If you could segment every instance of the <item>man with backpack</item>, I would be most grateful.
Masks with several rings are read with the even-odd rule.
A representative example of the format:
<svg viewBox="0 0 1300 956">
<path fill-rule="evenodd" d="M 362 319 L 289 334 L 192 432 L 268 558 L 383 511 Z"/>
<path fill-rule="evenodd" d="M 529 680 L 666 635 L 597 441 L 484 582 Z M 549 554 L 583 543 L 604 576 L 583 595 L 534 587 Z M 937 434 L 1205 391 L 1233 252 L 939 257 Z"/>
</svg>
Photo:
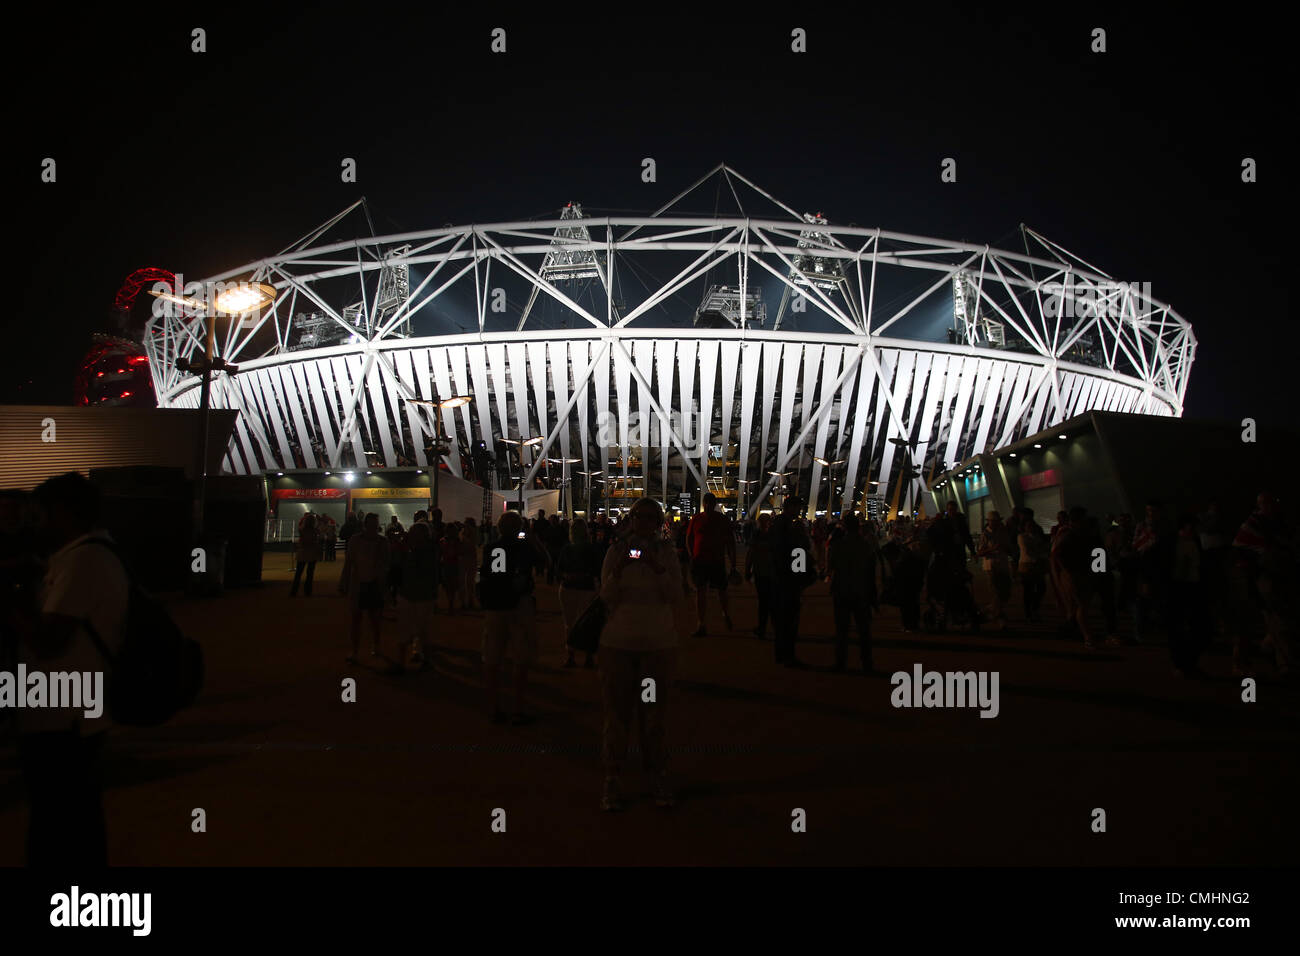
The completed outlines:
<svg viewBox="0 0 1300 956">
<path fill-rule="evenodd" d="M 82 475 L 71 472 L 47 480 L 33 492 L 45 520 L 43 531 L 50 554 L 46 575 L 38 596 L 38 617 L 25 626 L 18 659 L 30 672 L 83 674 L 108 670 L 95 638 L 112 653 L 122 646 L 130 589 L 129 577 L 107 533 L 100 528 L 100 496 L 98 488 Z M 30 802 L 27 856 L 29 867 L 106 867 L 107 853 L 99 764 L 109 717 L 91 718 L 78 708 L 28 708 L 20 711 L 19 754 Z"/>
</svg>

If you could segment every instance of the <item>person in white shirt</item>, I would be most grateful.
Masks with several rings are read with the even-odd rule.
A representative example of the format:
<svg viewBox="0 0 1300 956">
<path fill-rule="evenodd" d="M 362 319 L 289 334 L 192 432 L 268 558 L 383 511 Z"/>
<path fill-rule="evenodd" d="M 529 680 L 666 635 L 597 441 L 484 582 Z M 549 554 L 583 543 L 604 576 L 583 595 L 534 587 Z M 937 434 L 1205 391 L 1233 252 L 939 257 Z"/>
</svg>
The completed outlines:
<svg viewBox="0 0 1300 956">
<path fill-rule="evenodd" d="M 72 472 L 48 480 L 33 492 L 45 519 L 43 533 L 52 552 L 39 598 L 39 615 L 24 632 L 18 659 L 31 672 L 103 675 L 110 666 L 92 639 L 90 627 L 111 655 L 121 648 L 129 590 L 128 574 L 111 545 L 112 539 L 99 528 L 100 497 L 98 488 L 82 475 Z M 99 761 L 108 724 L 101 677 L 95 682 L 102 691 L 93 712 L 79 706 L 26 708 L 19 713 L 19 752 L 31 806 L 27 846 L 28 866 L 106 866 L 107 856 Z"/>
<path fill-rule="evenodd" d="M 600 637 L 599 661 L 604 713 L 602 755 L 605 773 L 602 810 L 621 810 L 620 776 L 627 753 L 631 722 L 637 716 L 644 767 L 653 780 L 655 802 L 662 807 L 672 806 L 675 801 L 667 782 L 667 748 L 665 738 L 665 720 L 677 658 L 678 620 L 683 597 L 678 559 L 673 544 L 661 538 L 662 508 L 652 499 L 640 499 L 630 512 L 631 531 L 610 544 L 602 569 L 601 597 L 608 608 L 608 619 Z M 654 680 L 654 702 L 644 700 L 646 678 Z"/>
</svg>

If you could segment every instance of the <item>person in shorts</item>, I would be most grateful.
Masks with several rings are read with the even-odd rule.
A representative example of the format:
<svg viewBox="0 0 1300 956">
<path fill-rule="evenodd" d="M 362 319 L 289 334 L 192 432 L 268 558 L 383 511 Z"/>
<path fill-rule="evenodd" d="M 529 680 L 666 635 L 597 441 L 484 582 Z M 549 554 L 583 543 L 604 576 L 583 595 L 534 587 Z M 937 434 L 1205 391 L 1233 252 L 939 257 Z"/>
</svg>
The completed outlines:
<svg viewBox="0 0 1300 956">
<path fill-rule="evenodd" d="M 708 587 L 717 589 L 727 631 L 733 630 L 727 595 L 728 577 L 735 571 L 736 563 L 735 540 L 730 521 L 717 509 L 717 498 L 711 493 L 706 493 L 702 500 L 702 511 L 691 519 L 687 529 L 687 546 L 691 559 L 691 576 L 697 592 L 698 627 L 693 636 L 703 636 L 707 633 L 705 620 Z"/>
</svg>

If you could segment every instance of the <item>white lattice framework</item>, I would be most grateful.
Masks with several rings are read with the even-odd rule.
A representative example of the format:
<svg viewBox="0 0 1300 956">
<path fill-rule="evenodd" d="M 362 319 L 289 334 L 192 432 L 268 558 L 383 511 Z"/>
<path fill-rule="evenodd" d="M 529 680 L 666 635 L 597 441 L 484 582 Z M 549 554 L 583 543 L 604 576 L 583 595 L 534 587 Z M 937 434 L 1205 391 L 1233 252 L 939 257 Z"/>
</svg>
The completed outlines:
<svg viewBox="0 0 1300 956">
<path fill-rule="evenodd" d="M 545 437 L 533 450 L 529 481 L 550 457 L 580 457 L 583 470 L 605 471 L 611 451 L 595 444 L 604 437 L 618 453 L 622 478 L 640 478 L 651 495 L 669 501 L 682 487 L 704 488 L 709 444 L 737 445 L 741 483 L 752 473 L 765 484 L 749 501 L 765 501 L 776 472 L 801 469 L 814 457 L 843 460 L 842 509 L 869 488 L 908 510 L 929 474 L 1093 408 L 1180 416 L 1197 341 L 1188 322 L 1138 287 L 1121 283 L 1027 228 L 1034 254 L 860 227 L 818 224 L 815 254 L 848 278 L 830 288 L 795 269 L 810 260 L 807 220 L 726 166 L 692 186 L 719 175 L 741 206 L 737 187 L 748 188 L 779 211 L 768 215 L 680 216 L 666 207 L 647 217 L 587 217 L 576 240 L 573 217 L 461 226 L 326 243 L 320 239 L 346 212 L 281 254 L 209 278 L 207 284 L 241 279 L 272 284 L 280 294 L 271 308 L 243 323 L 218 321 L 219 353 L 241 372 L 214 382 L 213 405 L 242 411 L 224 465 L 234 473 L 415 463 L 424 468 L 433 412 L 405 400 L 469 393 L 472 405 L 441 411 L 452 448 L 446 464 L 459 474 L 465 444 L 481 438 L 493 452 L 499 436 Z M 700 329 L 649 323 L 673 295 L 719 271 L 749 289 L 751 274 L 774 277 L 832 332 L 785 328 Z M 934 295 L 951 298 L 954 278 L 965 272 L 975 293 L 968 312 L 1000 322 L 1020 347 L 998 349 L 911 340 L 889 334 L 898 322 Z M 175 364 L 202 350 L 208 315 L 192 308 L 172 306 L 148 324 L 145 340 L 160 406 L 198 407 L 197 380 Z M 382 322 L 349 323 L 323 287 L 346 276 L 361 280 L 364 310 L 374 310 L 380 269 L 395 262 L 422 268 L 424 277 Z M 520 313 L 502 317 L 492 313 L 493 282 L 502 270 L 556 304 L 579 327 L 562 330 L 515 328 Z M 390 334 L 460 283 L 473 291 L 477 332 L 409 338 Z M 608 289 L 629 261 L 671 252 L 692 261 L 636 302 L 618 302 Z M 559 241 L 599 273 L 604 309 L 585 306 L 543 269 Z M 324 313 L 361 342 L 306 351 L 288 351 L 292 314 L 303 307 Z M 877 278 L 888 270 L 917 270 L 926 289 L 900 308 L 877 308 Z M 897 437 L 914 440 L 918 477 L 902 480 Z M 1091 365 L 1067 359 L 1083 340 L 1092 343 Z M 821 489 L 822 466 L 813 463 L 805 489 Z M 1094 294 L 1070 301 L 1081 283 Z"/>
</svg>

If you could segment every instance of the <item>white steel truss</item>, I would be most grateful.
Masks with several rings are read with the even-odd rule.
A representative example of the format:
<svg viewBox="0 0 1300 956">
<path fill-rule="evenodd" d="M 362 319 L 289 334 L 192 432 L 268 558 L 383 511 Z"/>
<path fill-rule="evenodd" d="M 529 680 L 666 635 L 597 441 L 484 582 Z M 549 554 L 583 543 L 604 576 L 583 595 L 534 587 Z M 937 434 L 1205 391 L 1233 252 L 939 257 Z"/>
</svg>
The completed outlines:
<svg viewBox="0 0 1300 956">
<path fill-rule="evenodd" d="M 242 280 L 270 283 L 280 294 L 272 308 L 238 323 L 173 303 L 146 327 L 145 342 L 160 406 L 197 407 L 197 381 L 177 364 L 201 354 L 209 321 L 218 321 L 219 352 L 241 370 L 214 388 L 213 405 L 241 410 L 225 465 L 237 474 L 312 467 L 425 465 L 434 422 L 405 400 L 468 393 L 476 400 L 458 415 L 444 409 L 449 467 L 458 473 L 473 441 L 539 434 L 545 442 L 531 449 L 531 481 L 549 456 L 581 455 L 584 470 L 615 470 L 620 483 L 669 502 L 683 489 L 735 488 L 749 476 L 767 484 L 736 501 L 764 502 L 776 471 L 813 503 L 823 474 L 813 458 L 844 460 L 836 511 L 882 495 L 892 510 L 911 510 L 925 475 L 1093 408 L 1180 416 L 1197 341 L 1188 322 L 1142 288 L 1118 282 L 1032 231 L 1036 255 L 829 222 L 793 212 L 726 166 L 716 170 L 740 205 L 737 184 L 776 211 L 707 217 L 673 215 L 671 205 L 648 217 L 590 217 L 569 206 L 559 219 L 460 226 L 324 243 L 342 213 L 287 251 L 210 278 L 203 285 Z M 922 305 L 944 300 L 966 335 L 954 344 L 884 334 Z M 717 268 L 741 312 L 733 327 L 694 328 L 692 318 Z M 799 295 L 804 314 L 784 306 L 780 331 L 750 327 L 762 286 L 780 285 L 784 304 Z M 324 348 L 302 348 L 293 310 L 305 308 L 352 341 Z M 440 313 L 464 316 L 463 333 L 419 335 L 409 330 L 433 301 Z M 901 307 L 881 307 L 880 283 L 891 274 L 926 288 Z M 598 278 L 603 304 L 588 309 L 556 285 L 562 279 Z M 494 317 L 505 281 L 527 288 L 527 306 Z M 537 300 L 564 318 L 565 328 L 528 328 Z M 918 476 L 908 477 L 894 438 L 906 439 Z M 723 473 L 711 474 L 710 446 L 722 448 Z M 363 300 L 352 308 L 359 278 Z M 424 277 L 411 289 L 410 269 Z M 633 300 L 634 279 L 646 290 Z"/>
</svg>

